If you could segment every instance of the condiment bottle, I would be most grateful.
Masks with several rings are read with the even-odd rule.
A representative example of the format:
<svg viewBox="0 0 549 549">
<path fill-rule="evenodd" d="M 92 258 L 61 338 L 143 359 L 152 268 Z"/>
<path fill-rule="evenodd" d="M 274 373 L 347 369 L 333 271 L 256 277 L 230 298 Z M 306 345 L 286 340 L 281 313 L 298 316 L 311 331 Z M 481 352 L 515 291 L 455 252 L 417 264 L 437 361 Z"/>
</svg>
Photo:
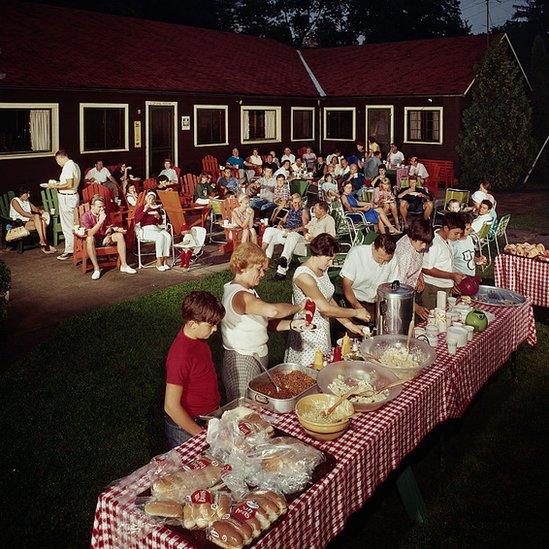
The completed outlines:
<svg viewBox="0 0 549 549">
<path fill-rule="evenodd" d="M 333 361 L 334 362 L 338 362 L 342 360 L 342 349 L 340 346 L 336 346 L 334 350 Z"/>
<path fill-rule="evenodd" d="M 351 351 L 351 340 L 347 333 L 346 332 L 342 339 L 341 352 L 342 356 L 344 356 L 348 355 Z"/>
<path fill-rule="evenodd" d="M 305 319 L 307 323 L 307 324 L 311 324 L 313 320 L 313 318 L 316 308 L 315 302 L 309 299 L 306 301 L 305 308 Z"/>
<path fill-rule="evenodd" d="M 318 348 L 315 352 L 314 360 L 313 365 L 314 369 L 319 370 L 319 371 L 323 368 L 324 358 L 323 354 Z"/>
</svg>

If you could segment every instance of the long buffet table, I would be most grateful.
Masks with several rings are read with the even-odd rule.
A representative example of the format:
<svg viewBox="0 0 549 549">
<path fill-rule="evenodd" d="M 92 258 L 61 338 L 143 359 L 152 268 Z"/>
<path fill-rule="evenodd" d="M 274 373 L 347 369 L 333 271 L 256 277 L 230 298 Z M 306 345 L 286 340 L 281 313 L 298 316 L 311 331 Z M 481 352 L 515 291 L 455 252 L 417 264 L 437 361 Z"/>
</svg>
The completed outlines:
<svg viewBox="0 0 549 549">
<path fill-rule="evenodd" d="M 289 504 L 288 514 L 253 547 L 295 547 L 322 548 L 344 528 L 348 517 L 361 507 L 387 477 L 436 425 L 448 419 L 460 417 L 489 377 L 500 368 L 523 341 L 536 344 L 536 331 L 532 307 L 529 299 L 523 306 L 502 308 L 483 305 L 478 307 L 497 315 L 485 332 L 475 335 L 473 341 L 452 356 L 448 355 L 443 336 L 437 349 L 437 358 L 434 364 L 419 376 L 406 384 L 398 397 L 377 411 L 361 414 L 353 420 L 348 431 L 336 441 L 321 442 L 308 437 L 302 430 L 294 414 L 271 414 L 276 427 L 334 456 L 336 460 L 334 468 L 323 478 Z M 110 486 L 99 496 L 91 542 L 92 547 L 119 548 L 125 547 L 154 548 L 180 548 L 192 546 L 177 533 L 148 519 L 135 505 L 135 497 L 149 488 L 152 465 L 150 464 Z M 203 433 L 174 450 L 186 460 L 192 460 L 207 448 Z"/>
</svg>

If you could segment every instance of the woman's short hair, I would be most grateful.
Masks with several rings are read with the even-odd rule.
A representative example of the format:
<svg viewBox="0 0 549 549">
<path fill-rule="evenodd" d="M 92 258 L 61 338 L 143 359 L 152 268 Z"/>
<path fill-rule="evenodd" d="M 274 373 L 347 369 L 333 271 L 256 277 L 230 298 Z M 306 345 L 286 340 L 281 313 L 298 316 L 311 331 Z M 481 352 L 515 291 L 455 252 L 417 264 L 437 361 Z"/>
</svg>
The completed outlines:
<svg viewBox="0 0 549 549">
<path fill-rule="evenodd" d="M 487 206 L 488 210 L 491 210 L 493 207 L 493 205 L 491 201 L 487 199 L 483 199 L 480 204 L 483 205 Z"/>
<path fill-rule="evenodd" d="M 104 197 L 98 194 L 94 195 L 93 195 L 89 202 L 90 206 L 99 201 L 100 202 L 104 205 L 105 205 L 105 201 Z"/>
<path fill-rule="evenodd" d="M 479 185 L 481 185 L 487 190 L 491 190 L 492 185 L 491 184 L 490 182 L 486 180 L 482 180 Z"/>
<path fill-rule="evenodd" d="M 321 256 L 332 257 L 339 252 L 339 245 L 334 237 L 327 233 L 321 233 L 312 240 L 310 244 L 310 249 L 312 256 Z"/>
<path fill-rule="evenodd" d="M 24 194 L 30 193 L 30 191 L 28 187 L 26 186 L 21 186 L 18 188 L 17 195 L 18 197 L 22 196 Z"/>
<path fill-rule="evenodd" d="M 193 291 L 186 296 L 182 303 L 181 310 L 182 318 L 184 324 L 190 321 L 201 322 L 206 322 L 212 325 L 216 325 L 221 321 L 225 314 L 225 309 L 219 299 L 212 294 L 206 291 Z"/>
<path fill-rule="evenodd" d="M 425 219 L 421 218 L 420 219 L 416 218 L 417 219 L 412 220 L 408 228 L 407 233 L 410 240 L 419 241 L 423 242 L 427 244 L 431 244 L 434 237 L 434 232 L 430 220 Z"/>
<path fill-rule="evenodd" d="M 246 242 L 239 245 L 232 253 L 230 261 L 230 268 L 233 273 L 236 274 L 243 271 L 246 271 L 249 267 L 257 265 L 267 268 L 269 261 L 264 251 L 258 246 L 250 242 Z"/>
<path fill-rule="evenodd" d="M 302 201 L 302 196 L 298 193 L 293 193 L 291 196 L 291 200 L 298 199 L 301 201 Z"/>
<path fill-rule="evenodd" d="M 387 234 L 379 234 L 376 238 L 374 242 L 374 247 L 377 249 L 383 249 L 387 254 L 392 255 L 394 254 L 396 248 L 396 244 L 394 240 Z"/>
</svg>

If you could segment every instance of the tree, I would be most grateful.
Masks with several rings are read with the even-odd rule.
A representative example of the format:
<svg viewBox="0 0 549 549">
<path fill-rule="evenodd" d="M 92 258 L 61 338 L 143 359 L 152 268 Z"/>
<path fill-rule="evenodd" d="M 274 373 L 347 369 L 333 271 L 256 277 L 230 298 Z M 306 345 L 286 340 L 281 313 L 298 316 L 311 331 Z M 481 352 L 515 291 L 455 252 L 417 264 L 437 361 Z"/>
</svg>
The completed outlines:
<svg viewBox="0 0 549 549">
<path fill-rule="evenodd" d="M 549 56 L 542 38 L 538 35 L 535 39 L 532 49 L 531 62 L 531 74 L 530 78 L 533 89 L 533 108 L 534 132 L 538 149 L 542 146 L 549 133 Z M 543 171 L 549 167 L 549 148 L 547 145 L 538 164 Z"/>
<path fill-rule="evenodd" d="M 461 178 L 464 183 L 470 186 L 477 185 L 479 180 L 486 179 L 492 182 L 495 189 L 511 188 L 519 184 L 526 173 L 532 160 L 534 147 L 531 122 L 532 110 L 526 93 L 524 78 L 514 58 L 509 52 L 506 42 L 497 40 L 488 50 L 478 68 L 474 86 L 471 90 L 470 105 L 463 113 L 462 126 L 457 149 L 460 156 Z"/>
</svg>

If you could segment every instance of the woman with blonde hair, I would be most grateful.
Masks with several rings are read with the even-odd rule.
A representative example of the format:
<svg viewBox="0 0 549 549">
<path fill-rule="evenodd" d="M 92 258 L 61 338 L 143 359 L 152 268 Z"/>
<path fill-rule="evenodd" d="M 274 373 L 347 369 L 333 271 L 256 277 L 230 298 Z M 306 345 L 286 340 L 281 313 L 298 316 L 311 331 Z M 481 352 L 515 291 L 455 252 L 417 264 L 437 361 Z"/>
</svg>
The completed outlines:
<svg viewBox="0 0 549 549">
<path fill-rule="evenodd" d="M 243 243 L 250 241 L 257 245 L 257 235 L 253 225 L 254 219 L 254 212 L 250 205 L 250 197 L 247 195 L 240 195 L 238 198 L 239 206 L 232 211 L 232 223 L 242 229 L 241 242 Z"/>
<path fill-rule="evenodd" d="M 268 303 L 261 300 L 255 289 L 263 278 L 268 266 L 268 260 L 263 250 L 251 242 L 246 242 L 237 247 L 231 257 L 230 266 L 235 278 L 224 286 L 223 303 L 226 313 L 221 323 L 221 329 L 224 351 L 221 376 L 225 388 L 227 400 L 230 401 L 245 395 L 249 381 L 262 373 L 261 367 L 268 368 L 268 330 L 275 331 L 294 330 L 300 332 L 313 328 L 306 324 L 305 320 L 286 319 L 304 310 L 306 300 L 296 305 L 285 303 Z"/>
</svg>

